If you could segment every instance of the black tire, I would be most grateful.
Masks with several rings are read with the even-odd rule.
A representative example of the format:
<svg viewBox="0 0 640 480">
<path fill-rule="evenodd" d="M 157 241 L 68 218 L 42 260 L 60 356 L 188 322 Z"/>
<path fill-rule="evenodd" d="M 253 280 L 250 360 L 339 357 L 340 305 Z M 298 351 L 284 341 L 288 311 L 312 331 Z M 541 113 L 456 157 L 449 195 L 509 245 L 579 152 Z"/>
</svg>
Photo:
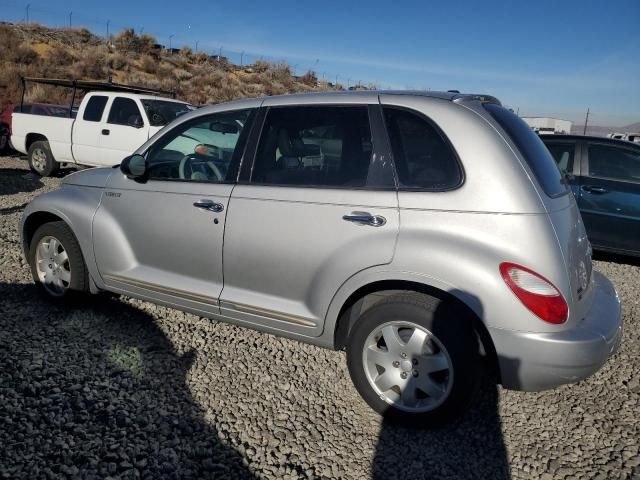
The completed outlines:
<svg viewBox="0 0 640 480">
<path fill-rule="evenodd" d="M 469 314 L 451 302 L 415 292 L 407 292 L 386 297 L 366 311 L 357 321 L 349 336 L 347 347 L 347 360 L 349 372 L 355 387 L 363 398 L 373 409 L 392 422 L 426 428 L 437 427 L 451 422 L 460 417 L 470 404 L 478 388 L 480 371 L 479 363 L 478 342 Z M 392 321 L 407 322 L 422 327 L 435 336 L 444 347 L 450 361 L 451 378 L 445 371 L 443 382 L 448 382 L 448 395 L 443 395 L 442 403 L 427 411 L 417 412 L 409 412 L 396 407 L 381 398 L 367 378 L 363 356 L 365 343 L 371 334 L 385 324 Z M 413 374 L 409 374 L 409 382 Z"/>
<path fill-rule="evenodd" d="M 89 277 L 85 262 L 78 242 L 74 234 L 64 221 L 58 221 L 44 224 L 37 229 L 30 242 L 29 249 L 29 262 L 34 281 L 40 292 L 49 300 L 63 303 L 71 299 L 76 299 L 89 291 Z M 38 273 L 37 264 L 37 249 L 40 242 L 44 237 L 53 237 L 60 243 L 66 252 L 68 257 L 68 261 L 67 265 L 70 272 L 70 280 L 67 287 L 61 295 L 55 295 L 43 284 Z"/>
<path fill-rule="evenodd" d="M 59 166 L 52 155 L 48 141 L 44 140 L 45 141 L 36 141 L 31 144 L 28 150 L 28 159 L 30 168 L 41 176 L 46 177 L 51 175 L 58 170 Z"/>
<path fill-rule="evenodd" d="M 6 125 L 0 125 L 0 154 L 4 154 L 9 152 L 11 148 L 10 142 L 9 131 Z"/>
</svg>

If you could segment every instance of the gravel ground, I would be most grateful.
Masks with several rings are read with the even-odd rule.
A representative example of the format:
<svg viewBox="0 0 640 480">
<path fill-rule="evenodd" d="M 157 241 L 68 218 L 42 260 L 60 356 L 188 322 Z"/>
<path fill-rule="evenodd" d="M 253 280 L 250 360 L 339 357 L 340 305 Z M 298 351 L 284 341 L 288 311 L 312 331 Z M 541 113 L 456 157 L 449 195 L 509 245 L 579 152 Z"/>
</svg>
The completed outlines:
<svg viewBox="0 0 640 480">
<path fill-rule="evenodd" d="M 458 424 L 436 431 L 421 431 L 389 426 L 366 406 L 351 385 L 343 354 L 224 324 L 128 298 L 94 296 L 76 308 L 55 307 L 43 302 L 36 294 L 19 245 L 17 226 L 24 207 L 35 195 L 59 186 L 59 178 L 41 179 L 28 172 L 24 159 L 4 156 L 0 164 L 0 478 L 368 478 L 428 479 L 435 478 L 640 478 L 639 433 L 640 363 L 640 262 L 618 257 L 603 258 L 595 266 L 613 280 L 622 298 L 626 325 L 622 348 L 597 375 L 581 383 L 541 393 L 510 392 L 494 386 L 486 387 L 473 409 Z"/>
</svg>

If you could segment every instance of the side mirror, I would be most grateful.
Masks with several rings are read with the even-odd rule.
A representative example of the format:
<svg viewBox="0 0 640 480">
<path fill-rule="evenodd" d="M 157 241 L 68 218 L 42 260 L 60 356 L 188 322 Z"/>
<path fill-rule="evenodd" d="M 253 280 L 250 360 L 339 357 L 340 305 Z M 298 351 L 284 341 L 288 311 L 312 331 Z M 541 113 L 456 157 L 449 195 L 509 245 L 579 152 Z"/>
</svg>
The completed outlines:
<svg viewBox="0 0 640 480">
<path fill-rule="evenodd" d="M 128 178 L 139 182 L 144 181 L 147 171 L 147 164 L 146 160 L 143 156 L 138 154 L 135 154 L 125 158 L 120 165 L 120 169 Z"/>
</svg>

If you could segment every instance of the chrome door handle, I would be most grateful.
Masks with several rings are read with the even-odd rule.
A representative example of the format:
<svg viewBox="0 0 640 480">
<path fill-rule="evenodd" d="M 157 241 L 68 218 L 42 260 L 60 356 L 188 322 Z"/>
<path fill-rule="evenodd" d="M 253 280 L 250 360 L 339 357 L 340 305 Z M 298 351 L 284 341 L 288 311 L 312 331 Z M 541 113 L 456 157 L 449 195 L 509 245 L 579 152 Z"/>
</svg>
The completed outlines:
<svg viewBox="0 0 640 480">
<path fill-rule="evenodd" d="M 193 206 L 208 211 L 216 213 L 220 213 L 224 210 L 224 206 L 222 204 L 214 202 L 210 200 L 201 200 L 194 203 Z"/>
<path fill-rule="evenodd" d="M 370 226 L 379 227 L 385 225 L 386 221 L 385 217 L 378 215 L 372 215 L 366 212 L 352 212 L 351 214 L 342 216 L 343 220 L 362 225 L 366 225 Z"/>
<path fill-rule="evenodd" d="M 586 186 L 582 186 L 582 190 L 588 193 L 595 194 L 603 194 L 608 192 L 608 190 L 602 187 L 596 186 L 584 185 Z"/>
</svg>

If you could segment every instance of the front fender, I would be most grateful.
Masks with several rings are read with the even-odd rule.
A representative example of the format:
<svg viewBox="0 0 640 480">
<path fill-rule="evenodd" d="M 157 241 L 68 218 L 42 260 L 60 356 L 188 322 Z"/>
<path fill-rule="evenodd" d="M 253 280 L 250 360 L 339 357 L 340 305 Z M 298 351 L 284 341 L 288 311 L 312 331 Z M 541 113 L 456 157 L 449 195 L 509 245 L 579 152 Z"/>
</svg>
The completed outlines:
<svg viewBox="0 0 640 480">
<path fill-rule="evenodd" d="M 26 257 L 28 258 L 29 240 L 28 236 L 34 232 L 39 226 L 53 216 L 57 217 L 66 223 L 71 229 L 79 243 L 90 277 L 95 281 L 100 280 L 93 250 L 92 229 L 93 218 L 100 204 L 103 188 L 83 187 L 72 185 L 65 185 L 57 190 L 43 194 L 37 197 L 26 207 L 19 226 L 22 245 Z"/>
</svg>

